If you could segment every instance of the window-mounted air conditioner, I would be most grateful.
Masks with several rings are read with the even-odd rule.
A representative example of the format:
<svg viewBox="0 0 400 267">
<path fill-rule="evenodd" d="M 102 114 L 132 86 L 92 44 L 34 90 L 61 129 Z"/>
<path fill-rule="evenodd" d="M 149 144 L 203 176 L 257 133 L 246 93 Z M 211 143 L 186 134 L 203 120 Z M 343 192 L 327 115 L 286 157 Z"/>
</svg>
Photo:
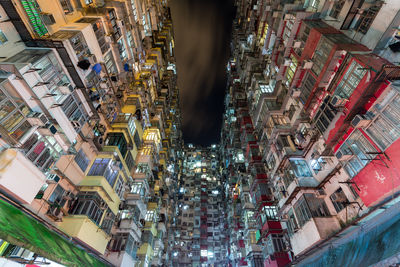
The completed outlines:
<svg viewBox="0 0 400 267">
<path fill-rule="evenodd" d="M 36 126 L 43 126 L 48 123 L 48 120 L 44 113 L 36 112 L 32 112 L 28 114 L 27 119 L 27 120 L 31 125 Z"/>
<path fill-rule="evenodd" d="M 53 15 L 49 13 L 41 13 L 41 17 L 43 22 L 44 22 L 45 25 L 52 25 L 56 23 L 56 20 L 55 20 Z"/>
<path fill-rule="evenodd" d="M 89 60 L 90 64 L 96 64 L 97 62 L 96 56 L 93 54 L 91 54 L 87 56 L 88 60 Z"/>
<path fill-rule="evenodd" d="M 291 63 L 292 62 L 290 58 L 285 58 L 284 61 L 284 66 L 289 66 Z"/>
<path fill-rule="evenodd" d="M 318 198 L 323 198 L 327 195 L 326 194 L 325 190 L 321 189 L 317 189 L 315 192 L 315 196 Z"/>
<path fill-rule="evenodd" d="M 301 93 L 301 92 L 300 88 L 296 87 L 297 88 L 293 88 L 291 96 L 295 98 L 296 98 L 300 97 Z"/>
<path fill-rule="evenodd" d="M 58 175 L 54 174 L 49 174 L 47 177 L 47 183 L 58 183 L 60 179 L 60 177 Z"/>
<path fill-rule="evenodd" d="M 302 46 L 302 42 L 300 41 L 296 41 L 295 43 L 294 41 L 293 48 L 301 48 Z"/>
<path fill-rule="evenodd" d="M 66 95 L 70 94 L 73 90 L 73 88 L 71 84 L 67 83 L 63 84 L 63 85 L 58 87 L 60 92 L 62 93 L 60 94 Z"/>
<path fill-rule="evenodd" d="M 354 157 L 353 153 L 350 151 L 348 152 L 344 152 L 340 150 L 336 153 L 336 157 L 341 161 L 347 161 L 351 159 L 353 157 Z"/>
<path fill-rule="evenodd" d="M 302 67 L 304 69 L 311 69 L 313 65 L 313 62 L 309 60 L 304 60 Z"/>
<path fill-rule="evenodd" d="M 357 128 L 361 128 L 366 127 L 370 124 L 371 120 L 362 115 L 356 115 L 351 122 L 352 127 Z"/>
<path fill-rule="evenodd" d="M 279 52 L 284 51 L 285 47 L 283 44 L 280 44 L 277 48 L 277 49 Z"/>
<path fill-rule="evenodd" d="M 335 107 L 343 107 L 348 101 L 349 100 L 340 97 L 336 95 L 334 95 L 331 100 L 330 103 Z"/>
</svg>

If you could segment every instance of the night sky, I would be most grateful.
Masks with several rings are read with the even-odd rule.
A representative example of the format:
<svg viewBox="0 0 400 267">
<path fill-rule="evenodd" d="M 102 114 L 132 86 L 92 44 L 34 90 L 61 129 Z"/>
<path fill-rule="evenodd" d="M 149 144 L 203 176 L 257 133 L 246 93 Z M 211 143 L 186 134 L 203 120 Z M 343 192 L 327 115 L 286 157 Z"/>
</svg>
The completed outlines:
<svg viewBox="0 0 400 267">
<path fill-rule="evenodd" d="M 226 65 L 229 57 L 232 20 L 234 16 L 233 0 L 172 0 L 171 7 L 174 29 L 176 61 L 183 123 L 183 135 L 185 143 L 191 143 L 206 146 L 210 144 L 219 142 L 222 119 L 222 115 L 224 108 L 224 97 L 226 86 Z"/>
</svg>

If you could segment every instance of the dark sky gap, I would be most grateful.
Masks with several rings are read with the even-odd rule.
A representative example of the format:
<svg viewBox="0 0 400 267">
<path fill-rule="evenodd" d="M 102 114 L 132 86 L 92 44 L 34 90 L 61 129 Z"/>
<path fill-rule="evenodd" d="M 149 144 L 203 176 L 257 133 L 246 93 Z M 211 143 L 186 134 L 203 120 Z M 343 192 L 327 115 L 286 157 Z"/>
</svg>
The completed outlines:
<svg viewBox="0 0 400 267">
<path fill-rule="evenodd" d="M 180 90 L 183 125 L 182 129 L 185 142 L 205 146 L 219 141 L 223 109 L 223 102 L 226 84 L 226 64 L 230 53 L 229 49 L 232 21 L 234 14 L 233 0 L 173 0 L 171 5 L 175 36 L 175 48 L 178 76 L 178 85 Z"/>
</svg>

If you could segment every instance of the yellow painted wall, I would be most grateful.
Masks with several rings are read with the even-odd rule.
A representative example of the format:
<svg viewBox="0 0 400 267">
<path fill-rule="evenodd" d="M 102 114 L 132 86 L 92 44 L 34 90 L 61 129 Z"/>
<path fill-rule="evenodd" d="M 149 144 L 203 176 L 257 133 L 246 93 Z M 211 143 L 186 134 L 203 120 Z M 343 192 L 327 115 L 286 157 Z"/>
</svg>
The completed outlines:
<svg viewBox="0 0 400 267">
<path fill-rule="evenodd" d="M 106 233 L 102 230 L 85 215 L 74 215 L 70 216 L 63 217 L 63 221 L 59 224 L 59 228 L 70 236 L 75 237 L 79 239 L 87 244 L 102 254 L 104 254 L 107 245 L 110 238 Z"/>
</svg>

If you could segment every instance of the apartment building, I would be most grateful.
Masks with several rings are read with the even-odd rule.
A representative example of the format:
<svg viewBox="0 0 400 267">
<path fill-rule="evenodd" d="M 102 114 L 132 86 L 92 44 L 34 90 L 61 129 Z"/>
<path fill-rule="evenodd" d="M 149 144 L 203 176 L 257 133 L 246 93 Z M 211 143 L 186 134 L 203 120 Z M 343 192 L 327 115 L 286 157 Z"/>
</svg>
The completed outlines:
<svg viewBox="0 0 400 267">
<path fill-rule="evenodd" d="M 176 197 L 174 208 L 174 213 L 172 219 L 171 230 L 173 234 L 169 242 L 170 266 L 227 266 L 226 258 L 228 254 L 226 220 L 226 212 L 225 197 L 223 193 L 223 186 L 221 181 L 220 164 L 220 157 L 217 145 L 212 145 L 206 148 L 195 147 L 191 144 L 187 144 L 183 150 L 182 162 L 178 180 L 178 190 Z"/>
<path fill-rule="evenodd" d="M 233 266 L 286 266 L 291 262 L 299 266 L 348 266 L 397 263 L 394 256 L 399 252 L 380 250 L 386 256 L 370 256 L 367 251 L 376 251 L 375 242 L 383 242 L 383 232 L 391 232 L 397 220 L 396 203 L 398 192 L 398 178 L 395 170 L 397 133 L 396 105 L 399 69 L 397 60 L 399 5 L 398 1 L 236 1 L 237 13 L 233 25 L 231 58 L 227 65 L 228 81 L 221 137 L 221 149 L 224 160 L 225 188 L 229 203 L 231 262 Z M 360 241 L 368 237 L 375 241 L 370 245 Z"/>
<path fill-rule="evenodd" d="M 20 262 L 35 263 L 38 256 L 66 265 L 107 266 L 163 266 L 166 261 L 167 226 L 170 210 L 168 192 L 176 186 L 175 161 L 181 148 L 179 100 L 173 46 L 173 30 L 167 1 L 69 1 L 4 0 L 0 2 L 1 23 L 0 27 L 1 117 L 1 157 L 2 166 L 0 187 L 4 209 L 16 208 L 25 211 L 20 215 L 31 223 L 32 217 L 46 227 L 36 231 L 47 237 L 53 237 L 55 244 L 51 249 L 51 240 L 43 239 L 41 244 L 35 237 L 35 228 L 21 229 L 17 223 L 14 228 L 1 228 L 1 236 L 5 239 L 3 249 L 11 245 L 4 255 Z M 29 249 L 29 253 L 17 253 L 18 248 Z M 69 247 L 75 254 L 64 252 Z"/>
</svg>

